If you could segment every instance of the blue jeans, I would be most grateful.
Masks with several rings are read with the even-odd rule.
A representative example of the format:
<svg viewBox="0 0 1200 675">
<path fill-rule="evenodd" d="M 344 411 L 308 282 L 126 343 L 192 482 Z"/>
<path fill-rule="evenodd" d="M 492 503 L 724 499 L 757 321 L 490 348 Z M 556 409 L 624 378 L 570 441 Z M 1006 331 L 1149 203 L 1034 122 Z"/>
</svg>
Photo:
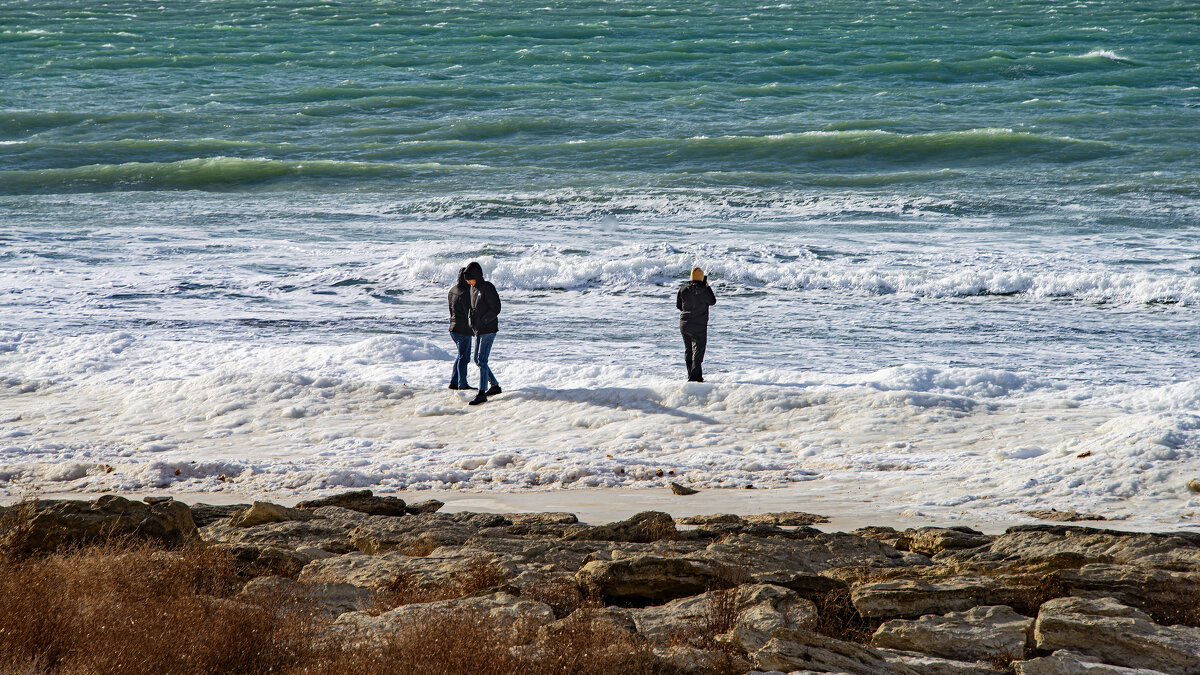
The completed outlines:
<svg viewBox="0 0 1200 675">
<path fill-rule="evenodd" d="M 484 393 L 488 388 L 489 381 L 492 385 L 500 386 L 488 365 L 488 361 L 496 333 L 489 333 L 476 336 L 474 355 L 474 361 L 480 370 L 480 381 L 479 392 Z"/>
<path fill-rule="evenodd" d="M 457 356 L 453 368 L 451 380 L 451 385 L 455 386 L 461 389 L 467 389 L 469 386 L 467 372 L 468 365 L 470 357 L 471 343 L 471 336 L 454 333 L 450 333 L 453 339 L 457 348 Z"/>
</svg>

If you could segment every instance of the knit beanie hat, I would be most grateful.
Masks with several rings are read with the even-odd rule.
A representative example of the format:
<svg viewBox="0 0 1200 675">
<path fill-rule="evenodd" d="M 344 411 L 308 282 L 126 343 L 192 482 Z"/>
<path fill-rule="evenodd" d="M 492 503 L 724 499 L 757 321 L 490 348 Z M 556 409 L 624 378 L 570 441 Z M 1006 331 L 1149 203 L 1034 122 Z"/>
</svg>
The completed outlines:
<svg viewBox="0 0 1200 675">
<path fill-rule="evenodd" d="M 703 281 L 704 277 L 703 271 L 698 267 L 693 267 L 691 271 L 691 280 L 696 281 Z"/>
</svg>

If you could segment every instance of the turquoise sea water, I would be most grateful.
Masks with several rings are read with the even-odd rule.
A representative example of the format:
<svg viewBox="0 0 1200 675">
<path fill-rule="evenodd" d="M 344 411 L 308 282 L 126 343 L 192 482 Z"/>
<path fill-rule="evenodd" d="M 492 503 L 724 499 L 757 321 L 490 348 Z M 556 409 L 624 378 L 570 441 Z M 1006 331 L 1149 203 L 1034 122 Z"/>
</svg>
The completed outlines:
<svg viewBox="0 0 1200 675">
<path fill-rule="evenodd" d="M 830 475 L 830 491 L 897 469 L 912 473 L 862 486 L 895 485 L 900 502 L 946 507 L 1118 506 L 1145 515 L 1200 510 L 1185 481 L 1200 465 L 1200 14 L 1196 3 L 1015 1 L 633 2 L 72 2 L 0 0 L 0 488 L 20 478 L 65 489 L 226 489 L 226 474 L 259 491 L 346 487 L 600 485 L 653 481 L 661 465 L 706 485 L 786 482 Z M 506 302 L 492 364 L 507 393 L 469 425 L 449 381 L 444 293 L 458 266 L 477 258 Z M 716 290 L 705 385 L 685 385 L 673 291 L 694 264 L 705 267 Z"/>
</svg>

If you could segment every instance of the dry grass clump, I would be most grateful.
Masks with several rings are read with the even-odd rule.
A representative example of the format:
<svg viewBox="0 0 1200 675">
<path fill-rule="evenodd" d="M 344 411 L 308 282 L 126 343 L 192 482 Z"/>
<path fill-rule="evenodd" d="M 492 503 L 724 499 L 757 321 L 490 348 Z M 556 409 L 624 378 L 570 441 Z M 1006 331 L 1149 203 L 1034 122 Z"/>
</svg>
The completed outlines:
<svg viewBox="0 0 1200 675">
<path fill-rule="evenodd" d="M 818 633 L 839 640 L 864 644 L 869 644 L 872 636 L 883 622 L 879 619 L 869 619 L 861 616 L 852 603 L 850 590 L 847 586 L 829 591 L 815 600 L 817 618 L 813 630 Z"/>
<path fill-rule="evenodd" d="M 278 672 L 310 654 L 314 627 L 300 608 L 279 602 L 244 604 L 230 599 L 239 586 L 234 562 L 228 554 L 206 546 L 165 551 L 148 544 L 116 543 L 18 560 L 9 559 L 0 564 L 0 670 L 70 673 L 151 673 Z"/>
<path fill-rule="evenodd" d="M 461 598 L 499 585 L 508 579 L 508 575 L 494 557 L 480 554 L 471 558 L 462 572 L 456 574 L 447 582 L 436 585 L 428 584 L 420 574 L 403 573 L 394 578 L 391 582 L 376 591 L 367 611 L 373 614 L 379 614 L 403 605 Z"/>
<path fill-rule="evenodd" d="M 561 574 L 554 576 L 544 577 L 524 583 L 519 588 L 521 597 L 534 601 L 549 605 L 558 619 L 566 617 L 585 605 L 585 598 L 578 585 L 570 575 Z M 589 604 L 597 604 L 598 600 L 593 598 Z"/>
<path fill-rule="evenodd" d="M 37 499 L 27 497 L 8 507 L 5 507 L 0 515 L 0 560 L 9 560 L 25 558 L 31 555 L 35 552 L 33 545 L 33 519 L 36 514 Z"/>
</svg>

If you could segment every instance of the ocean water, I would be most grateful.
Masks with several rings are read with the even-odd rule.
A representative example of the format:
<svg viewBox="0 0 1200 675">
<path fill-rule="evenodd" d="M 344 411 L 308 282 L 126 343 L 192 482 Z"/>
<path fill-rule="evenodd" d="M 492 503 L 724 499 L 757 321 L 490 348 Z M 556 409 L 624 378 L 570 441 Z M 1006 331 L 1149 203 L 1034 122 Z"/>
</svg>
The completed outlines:
<svg viewBox="0 0 1200 675">
<path fill-rule="evenodd" d="M 816 493 L 869 493 L 912 518 L 952 513 L 977 521 L 1010 518 L 1028 508 L 1080 508 L 1135 522 L 1188 524 L 1200 508 L 1187 480 L 1200 477 L 1200 56 L 1200 10 L 1189 3 L 843 0 L 820 3 L 610 2 L 74 2 L 0 1 L 0 492 L 143 490 L 295 495 L 351 488 L 505 490 L 592 486 L 780 486 L 799 482 Z M 466 261 L 479 260 L 506 302 L 492 364 L 506 392 L 478 410 L 450 391 L 445 289 Z M 704 384 L 685 384 L 673 293 L 694 264 L 707 270 L 716 292 Z"/>
</svg>

